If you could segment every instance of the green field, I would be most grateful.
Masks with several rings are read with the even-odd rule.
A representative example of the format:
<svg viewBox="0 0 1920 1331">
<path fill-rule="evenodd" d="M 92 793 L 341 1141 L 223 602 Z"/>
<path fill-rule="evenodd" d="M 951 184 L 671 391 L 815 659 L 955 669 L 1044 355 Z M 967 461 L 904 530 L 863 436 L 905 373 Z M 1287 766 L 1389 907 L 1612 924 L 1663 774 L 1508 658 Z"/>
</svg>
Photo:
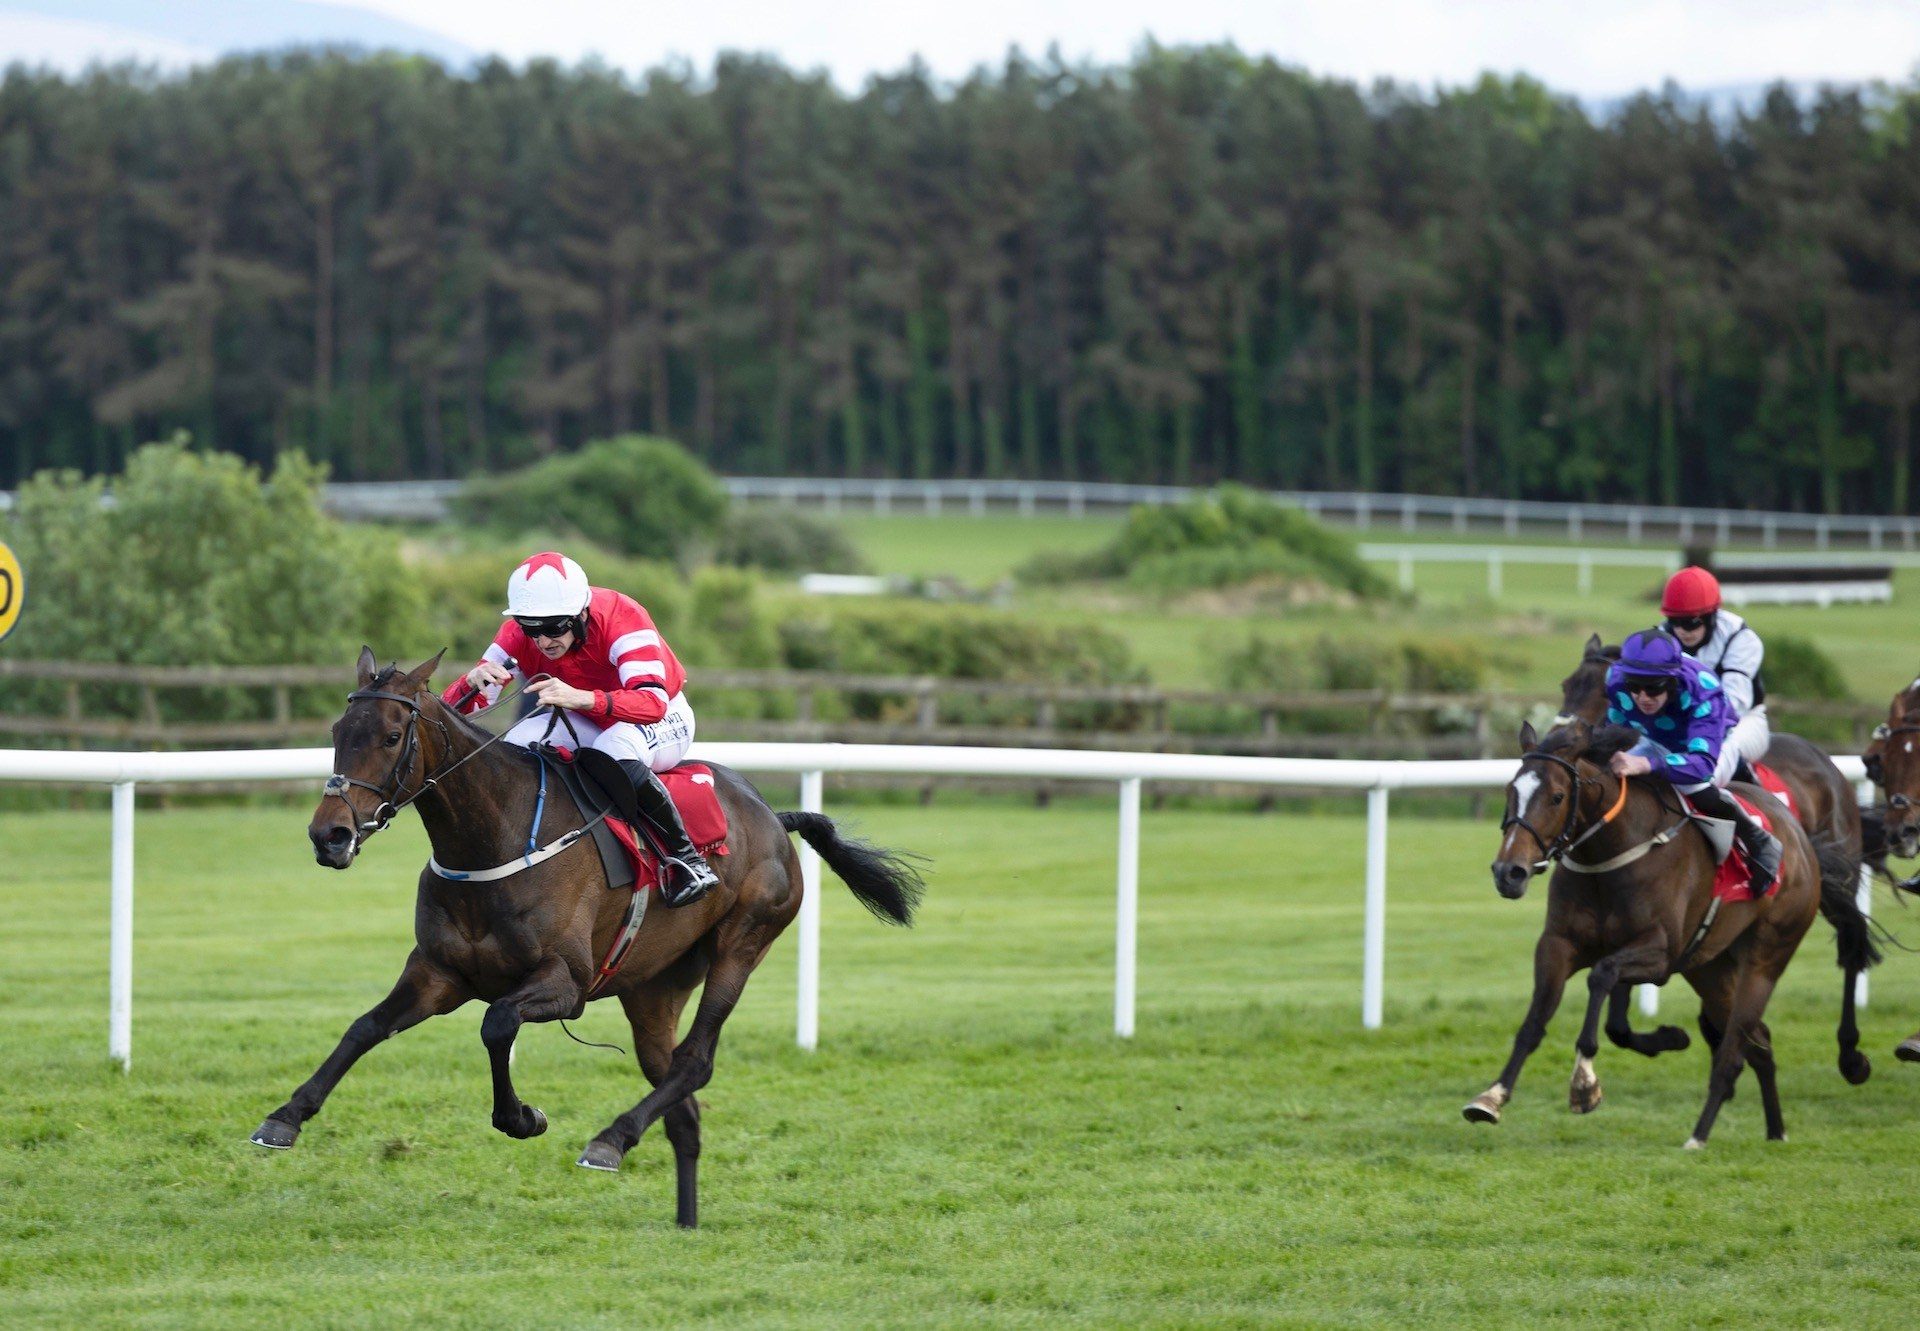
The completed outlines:
<svg viewBox="0 0 1920 1331">
<path fill-rule="evenodd" d="M 1115 592 L 1090 596 L 1086 588 L 1019 590 L 1015 608 L 1049 620 L 1097 623 L 1123 635 L 1158 685 L 1183 688 L 1220 687 L 1212 661 L 1252 633 L 1307 642 L 1322 635 L 1388 641 L 1423 635 L 1471 636 L 1484 644 L 1500 685 L 1554 694 L 1588 633 L 1599 631 L 1611 642 L 1658 619 L 1653 597 L 1663 577 L 1657 568 L 1596 567 L 1591 595 L 1578 594 L 1574 566 L 1511 564 L 1503 569 L 1501 596 L 1489 598 L 1484 564 L 1416 564 L 1412 604 L 1320 606 L 1284 610 L 1194 609 L 1188 597 L 1158 605 Z M 981 588 L 999 582 L 1038 552 L 1091 550 L 1112 536 L 1119 522 L 1112 516 L 919 515 L 859 513 L 835 519 L 878 571 L 919 576 L 947 575 Z M 1920 637 L 1902 630 L 1920 613 L 1920 568 L 1895 571 L 1895 600 L 1890 606 L 1758 607 L 1749 616 L 1760 631 L 1793 634 L 1813 641 L 1835 661 L 1856 697 L 1878 702 L 1911 680 L 1920 661 Z M 1458 538 L 1381 529 L 1360 535 L 1389 545 L 1462 538 L 1475 545 L 1502 544 L 1482 536 Z M 1397 573 L 1391 562 L 1376 565 L 1391 580 Z M 1523 545 L 1557 544 L 1530 538 Z"/>
<path fill-rule="evenodd" d="M 262 1153 L 245 1138 L 388 985 L 409 943 L 411 883 L 425 850 L 416 820 L 406 818 L 345 875 L 316 869 L 304 851 L 305 806 L 140 814 L 134 1069 L 125 1077 L 105 1062 L 107 822 L 103 811 L 0 815 L 5 1107 L 0 1127 L 0 1322 L 7 1326 L 1242 1325 L 1909 1325 L 1920 1242 L 1920 1160 L 1912 1146 L 1920 1073 L 1888 1053 L 1920 1020 L 1920 959 L 1895 954 L 1864 1016 L 1874 1080 L 1851 1089 L 1832 1070 L 1836 974 L 1824 924 L 1776 997 L 1772 1018 L 1791 1142 L 1766 1144 L 1749 1082 L 1701 1154 L 1680 1151 L 1705 1089 L 1701 1049 L 1650 1061 L 1604 1047 L 1605 1105 L 1584 1119 L 1564 1108 L 1576 1011 L 1564 1008 L 1499 1128 L 1469 1127 L 1458 1111 L 1496 1072 L 1521 1014 L 1542 901 L 1501 902 L 1485 878 L 1496 835 L 1490 824 L 1396 818 L 1392 835 L 1386 1028 L 1359 1028 L 1360 817 L 1149 810 L 1144 825 L 1139 1037 L 1110 1036 L 1114 806 L 1105 796 L 1036 810 L 1005 802 L 859 810 L 864 834 L 934 857 L 925 917 L 910 933 L 881 928 L 828 880 L 821 1050 L 794 1050 L 792 942 L 776 947 L 724 1037 L 707 1101 L 702 1230 L 673 1229 L 668 1147 L 650 1134 L 616 1178 L 574 1168 L 578 1148 L 641 1091 L 630 1061 L 536 1026 L 521 1035 L 516 1080 L 553 1123 L 545 1138 L 516 1143 L 492 1131 L 478 1007 L 430 1023 L 369 1054 L 290 1154 Z M 625 1040 L 610 1003 L 577 1024 L 586 1039 Z M 1664 995 L 1668 1019 L 1692 1022 L 1679 987 Z"/>
</svg>

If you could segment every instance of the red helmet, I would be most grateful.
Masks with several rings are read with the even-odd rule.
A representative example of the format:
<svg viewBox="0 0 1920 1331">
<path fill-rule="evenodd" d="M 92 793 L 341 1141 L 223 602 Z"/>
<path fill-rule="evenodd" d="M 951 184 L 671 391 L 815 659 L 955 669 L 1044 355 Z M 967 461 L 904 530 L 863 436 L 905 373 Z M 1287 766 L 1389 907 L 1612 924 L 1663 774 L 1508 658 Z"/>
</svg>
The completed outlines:
<svg viewBox="0 0 1920 1331">
<path fill-rule="evenodd" d="M 1672 575 L 1666 584 L 1661 601 L 1661 613 L 1670 616 L 1710 615 L 1721 607 L 1721 588 L 1716 578 L 1707 569 L 1697 566 L 1687 566 Z"/>
</svg>

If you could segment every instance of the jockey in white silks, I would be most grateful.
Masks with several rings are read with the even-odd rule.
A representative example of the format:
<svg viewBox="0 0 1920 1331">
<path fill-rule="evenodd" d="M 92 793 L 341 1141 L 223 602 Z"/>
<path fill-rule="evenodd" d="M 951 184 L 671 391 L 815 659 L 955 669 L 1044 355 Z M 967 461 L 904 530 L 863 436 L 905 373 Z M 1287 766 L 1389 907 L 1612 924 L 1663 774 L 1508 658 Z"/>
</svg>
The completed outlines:
<svg viewBox="0 0 1920 1331">
<path fill-rule="evenodd" d="M 1761 672 L 1765 648 L 1759 636 L 1742 617 L 1722 608 L 1720 584 L 1709 570 L 1690 565 L 1671 576 L 1662 594 L 1661 609 L 1668 629 L 1685 653 L 1717 677 L 1737 720 L 1723 747 L 1715 780 L 1724 785 L 1731 778 L 1741 759 L 1758 764 L 1769 750 L 1771 736 Z"/>
<path fill-rule="evenodd" d="M 557 552 L 542 552 L 521 563 L 508 578 L 506 620 L 479 662 L 445 692 L 442 700 L 468 714 L 492 706 L 510 680 L 525 683 L 530 672 L 545 675 L 529 687 L 528 695 L 543 705 L 569 710 L 569 727 L 580 743 L 612 755 L 635 786 L 640 811 L 663 836 L 671 866 L 660 895 L 664 906 L 677 907 L 702 897 L 718 880 L 693 844 L 667 790 L 655 774 L 680 764 L 693 742 L 696 720 L 684 693 L 687 675 L 644 608 L 623 593 L 591 586 L 578 563 Z M 530 746 L 548 731 L 551 719 L 534 714 L 519 721 L 502 737 L 508 742 Z"/>
</svg>

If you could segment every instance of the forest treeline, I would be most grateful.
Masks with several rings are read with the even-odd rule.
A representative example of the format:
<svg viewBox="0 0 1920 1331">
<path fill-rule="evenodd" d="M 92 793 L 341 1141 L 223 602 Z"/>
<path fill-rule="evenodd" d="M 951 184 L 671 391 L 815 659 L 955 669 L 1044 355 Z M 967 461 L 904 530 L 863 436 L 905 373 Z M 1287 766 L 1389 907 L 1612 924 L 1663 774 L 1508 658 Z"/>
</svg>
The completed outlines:
<svg viewBox="0 0 1920 1331">
<path fill-rule="evenodd" d="M 1639 97 L 1600 120 L 1525 78 L 1436 93 L 1320 78 L 1231 50 L 1148 48 L 1117 70 L 1015 59 L 951 87 L 914 68 L 851 94 L 767 60 L 729 56 L 704 73 L 489 63 L 460 75 L 422 58 L 303 51 L 235 59 L 174 77 L 121 68 L 75 77 L 12 68 L 0 82 L 0 485 L 54 464 L 108 473 L 139 443 L 177 430 L 258 461 L 297 447 L 345 479 L 468 474 L 636 430 L 675 436 L 723 471 L 913 476 L 1048 476 L 1910 512 L 1910 439 L 1920 375 L 1920 91 L 1771 93 L 1747 115 L 1717 118 L 1675 93 Z"/>
</svg>

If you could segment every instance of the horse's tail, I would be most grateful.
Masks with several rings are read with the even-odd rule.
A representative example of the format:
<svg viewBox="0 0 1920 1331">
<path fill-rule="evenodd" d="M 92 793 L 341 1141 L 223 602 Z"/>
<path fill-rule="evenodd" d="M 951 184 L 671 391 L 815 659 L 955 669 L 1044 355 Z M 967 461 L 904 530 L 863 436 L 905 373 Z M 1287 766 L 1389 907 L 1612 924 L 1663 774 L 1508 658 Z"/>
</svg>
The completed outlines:
<svg viewBox="0 0 1920 1331">
<path fill-rule="evenodd" d="M 841 836 L 832 819 L 815 812 L 781 812 L 776 815 L 785 831 L 799 833 L 874 916 L 887 924 L 910 925 L 924 894 L 924 882 L 916 863 L 920 857 L 884 849 L 862 841 Z"/>
<path fill-rule="evenodd" d="M 1837 965 L 1851 973 L 1863 972 L 1884 959 L 1877 940 L 1885 935 L 1885 928 L 1878 927 L 1861 909 L 1857 900 L 1860 860 L 1849 853 L 1837 839 L 1823 832 L 1810 837 L 1821 873 L 1820 911 L 1836 931 Z"/>
<path fill-rule="evenodd" d="M 1885 807 L 1881 805 L 1860 808 L 1863 863 L 1877 875 L 1900 887 L 1900 883 L 1887 865 L 1889 849 L 1885 829 Z"/>
</svg>

